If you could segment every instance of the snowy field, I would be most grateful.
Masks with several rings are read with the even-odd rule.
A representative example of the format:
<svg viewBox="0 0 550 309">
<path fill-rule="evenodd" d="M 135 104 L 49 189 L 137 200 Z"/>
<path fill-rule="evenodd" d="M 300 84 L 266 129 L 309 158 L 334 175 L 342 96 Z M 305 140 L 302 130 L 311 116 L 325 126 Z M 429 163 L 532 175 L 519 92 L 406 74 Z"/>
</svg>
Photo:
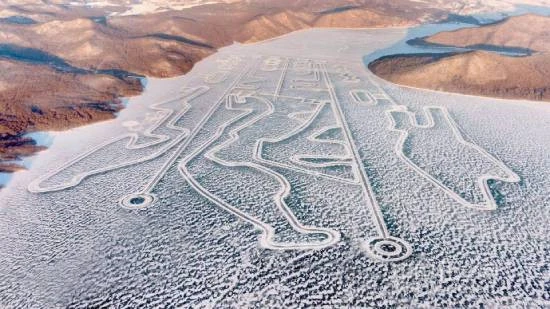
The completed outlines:
<svg viewBox="0 0 550 309">
<path fill-rule="evenodd" d="M 164 80 L 149 79 L 144 95 L 131 99 L 117 119 L 56 134 L 52 146 L 34 160 L 31 171 L 18 173 L 0 196 L 0 306 L 73 307 L 94 306 L 261 307 L 467 306 L 549 306 L 550 206 L 550 104 L 455 95 L 401 87 L 387 83 L 368 72 L 362 60 L 403 49 L 408 29 L 360 30 L 317 29 L 302 31 L 253 45 L 233 45 L 197 64 L 187 76 Z"/>
</svg>

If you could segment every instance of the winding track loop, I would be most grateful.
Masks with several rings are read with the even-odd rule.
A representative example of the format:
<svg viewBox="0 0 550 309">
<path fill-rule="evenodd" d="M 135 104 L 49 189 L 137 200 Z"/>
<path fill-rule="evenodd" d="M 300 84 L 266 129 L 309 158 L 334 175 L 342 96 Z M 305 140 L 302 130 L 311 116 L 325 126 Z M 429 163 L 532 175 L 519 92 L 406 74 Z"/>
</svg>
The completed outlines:
<svg viewBox="0 0 550 309">
<path fill-rule="evenodd" d="M 224 160 L 216 156 L 216 153 L 238 140 L 240 131 L 249 127 L 258 121 L 272 114 L 274 110 L 273 104 L 269 100 L 259 97 L 253 98 L 262 102 L 267 106 L 266 110 L 239 126 L 228 132 L 229 138 L 222 143 L 214 147 L 203 156 L 221 165 L 228 167 L 249 167 L 260 171 L 276 179 L 280 183 L 280 188 L 273 196 L 273 200 L 278 209 L 285 217 L 294 230 L 303 234 L 319 234 L 324 235 L 324 239 L 320 241 L 305 243 L 301 243 L 287 242 L 283 243 L 274 241 L 275 231 L 271 226 L 261 221 L 231 205 L 207 190 L 196 180 L 187 168 L 187 163 L 197 156 L 224 135 L 225 131 L 230 125 L 252 113 L 254 110 L 250 109 L 234 107 L 229 97 L 227 108 L 231 110 L 243 111 L 244 112 L 231 121 L 219 127 L 214 135 L 203 146 L 199 148 L 182 160 L 179 164 L 179 169 L 181 174 L 191 185 L 196 190 L 215 204 L 242 219 L 252 224 L 262 231 L 259 240 L 260 245 L 265 248 L 277 250 L 298 250 L 319 249 L 336 244 L 340 239 L 340 232 L 331 229 L 314 227 L 302 225 L 294 215 L 284 200 L 290 195 L 291 186 L 286 178 L 270 169 L 258 164 L 251 162 L 240 162 Z"/>
<path fill-rule="evenodd" d="M 291 165 L 266 159 L 262 156 L 264 144 L 271 143 L 279 143 L 303 131 L 312 124 L 327 103 L 328 102 L 320 102 L 313 112 L 300 112 L 300 114 L 308 115 L 308 120 L 300 126 L 284 135 L 274 138 L 260 138 L 256 143 L 256 148 L 253 155 L 254 160 L 268 166 L 273 166 L 297 171 L 318 177 L 326 178 L 335 181 L 353 185 L 357 185 L 360 183 L 354 179 L 347 179 L 304 168 L 300 165 L 308 165 L 308 163 L 300 161 L 298 165 Z M 348 154 L 340 157 L 335 157 L 336 159 L 345 160 L 351 157 L 346 143 L 342 142 Z M 330 141 L 318 140 L 313 138 L 309 138 L 310 140 L 315 141 L 338 143 L 338 141 Z M 309 156 L 312 158 L 325 158 L 328 156 L 324 155 L 322 156 Z M 289 114 L 289 118 L 293 118 L 293 114 Z M 312 167 L 316 165 L 309 163 Z M 331 166 L 331 164 L 326 164 L 326 166 Z M 342 166 L 342 163 L 337 164 Z M 346 161 L 344 164 L 348 164 Z"/>
<path fill-rule="evenodd" d="M 438 187 L 462 206 L 478 210 L 493 210 L 497 209 L 497 204 L 491 192 L 488 182 L 490 180 L 496 180 L 510 182 L 516 182 L 520 181 L 520 177 L 506 166 L 505 164 L 495 158 L 482 148 L 475 144 L 465 140 L 458 127 L 446 109 L 438 106 L 425 106 L 424 110 L 427 117 L 427 122 L 424 126 L 417 123 L 414 113 L 398 107 L 385 111 L 390 122 L 388 130 L 400 133 L 399 138 L 395 146 L 394 151 L 402 161 L 433 184 Z M 392 114 L 397 112 L 402 113 L 406 113 L 414 127 L 427 129 L 435 127 L 435 122 L 431 112 L 433 110 L 439 110 L 445 118 L 452 131 L 455 138 L 459 143 L 476 150 L 481 155 L 494 164 L 507 175 L 503 177 L 493 174 L 484 174 L 477 177 L 477 185 L 481 190 L 485 202 L 476 204 L 468 201 L 446 186 L 440 181 L 425 171 L 413 162 L 410 158 L 406 156 L 404 150 L 405 142 L 410 134 L 407 131 L 398 129 L 394 118 Z"/>
<path fill-rule="evenodd" d="M 207 113 L 195 127 L 186 140 L 180 144 L 169 158 L 143 188 L 137 192 L 128 195 L 119 199 L 119 204 L 123 207 L 127 208 L 127 201 L 138 196 L 142 196 L 144 195 L 152 197 L 146 200 L 149 203 L 144 203 L 140 209 L 143 209 L 149 206 L 156 200 L 156 196 L 152 192 L 154 188 L 170 168 L 178 159 L 181 155 L 184 152 L 195 137 L 202 129 L 206 123 L 218 109 L 224 101 L 228 95 L 237 85 L 250 70 L 252 66 L 250 63 L 249 65 L 244 66 L 232 83 L 228 86 L 217 102 L 209 109 Z"/>
<path fill-rule="evenodd" d="M 349 94 L 353 101 L 359 104 L 374 105 L 378 104 L 378 99 L 383 99 L 389 101 L 391 105 L 385 112 L 388 119 L 388 131 L 399 132 L 399 137 L 393 151 L 405 164 L 444 192 L 450 197 L 461 205 L 461 206 L 477 210 L 493 210 L 497 209 L 497 205 L 487 181 L 494 180 L 509 182 L 520 182 L 520 177 L 503 163 L 481 147 L 464 139 L 464 135 L 445 107 L 437 106 L 424 106 L 423 109 L 427 119 L 427 123 L 422 125 L 417 122 L 415 113 L 408 110 L 406 106 L 397 104 L 394 99 L 385 93 L 378 84 L 369 77 L 370 83 L 376 86 L 378 90 L 379 94 L 372 94 L 365 90 L 357 89 L 351 90 Z M 476 150 L 482 156 L 500 169 L 506 175 L 502 177 L 494 174 L 484 174 L 479 176 L 476 182 L 483 195 L 484 203 L 472 203 L 466 200 L 439 180 L 421 168 L 405 155 L 404 149 L 405 143 L 409 135 L 408 131 L 398 129 L 397 125 L 393 116 L 394 113 L 405 113 L 414 127 L 426 129 L 433 128 L 436 124 L 431 112 L 435 110 L 442 113 L 456 140 L 461 144 Z M 366 100 L 360 99 L 359 94 L 367 95 Z"/>
<path fill-rule="evenodd" d="M 136 133 L 127 133 L 109 140 L 96 146 L 80 155 L 63 165 L 37 178 L 28 185 L 28 191 L 34 193 L 43 193 L 67 189 L 78 185 L 81 181 L 90 176 L 141 163 L 152 160 L 162 155 L 189 135 L 189 129 L 175 125 L 177 121 L 187 112 L 190 107 L 189 102 L 208 91 L 208 87 L 204 86 L 191 89 L 179 97 L 151 105 L 151 109 L 162 112 L 164 115 L 155 123 L 142 134 Z M 74 175 L 68 182 L 63 183 L 56 185 L 43 187 L 41 184 L 52 177 L 82 160 L 92 155 L 101 149 L 125 139 L 129 139 L 125 146 L 127 150 L 141 149 L 154 146 L 166 142 L 168 142 L 158 150 L 148 155 L 135 160 L 131 160 L 118 164 L 106 166 Z M 169 129 L 180 133 L 173 138 L 167 135 L 154 134 L 154 131 L 163 125 Z M 174 102 L 182 99 L 182 109 L 176 113 L 174 110 L 161 107 L 163 105 Z M 143 137 L 156 139 L 148 143 L 138 143 Z"/>
</svg>

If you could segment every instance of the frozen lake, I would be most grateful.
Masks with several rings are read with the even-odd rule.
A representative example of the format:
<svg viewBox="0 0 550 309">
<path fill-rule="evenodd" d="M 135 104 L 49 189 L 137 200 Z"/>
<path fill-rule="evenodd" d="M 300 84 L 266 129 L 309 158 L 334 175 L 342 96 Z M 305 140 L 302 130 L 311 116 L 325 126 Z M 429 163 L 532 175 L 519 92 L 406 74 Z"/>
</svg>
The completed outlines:
<svg viewBox="0 0 550 309">
<path fill-rule="evenodd" d="M 407 88 L 390 84 L 369 73 L 363 62 L 390 53 L 416 51 L 402 43 L 408 38 L 442 29 L 426 27 L 419 29 L 389 29 L 371 30 L 313 29 L 250 45 L 233 45 L 197 64 L 189 74 L 169 80 L 149 79 L 145 93 L 132 99 L 117 119 L 57 134 L 49 149 L 34 159 L 31 170 L 15 174 L 8 187 L 0 192 L 0 306 L 87 307 L 92 306 L 269 307 L 474 306 L 548 306 L 550 190 L 550 106 L 546 103 L 492 99 Z M 450 29 L 459 25 L 439 25 Z"/>
</svg>

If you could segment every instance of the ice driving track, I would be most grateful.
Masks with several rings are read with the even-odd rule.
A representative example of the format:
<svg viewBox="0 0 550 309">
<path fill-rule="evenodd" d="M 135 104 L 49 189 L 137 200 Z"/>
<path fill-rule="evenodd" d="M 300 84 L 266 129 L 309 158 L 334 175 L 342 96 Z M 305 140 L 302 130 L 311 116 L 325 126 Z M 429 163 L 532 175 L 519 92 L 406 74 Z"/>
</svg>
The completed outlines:
<svg viewBox="0 0 550 309">
<path fill-rule="evenodd" d="M 374 223 L 378 230 L 379 237 L 374 237 L 366 241 L 362 245 L 369 256 L 376 260 L 386 262 L 404 260 L 412 254 L 412 248 L 408 242 L 396 237 L 390 236 L 379 205 L 372 189 L 359 152 L 357 148 L 350 129 L 346 121 L 345 115 L 340 104 L 341 104 L 335 92 L 333 84 L 331 80 L 325 64 L 320 64 L 325 81 L 332 103 L 331 105 L 337 118 L 338 123 L 344 131 L 346 142 L 351 149 L 353 154 L 354 166 L 353 164 L 355 176 L 360 180 L 365 202 Z M 386 251 L 380 244 L 391 247 L 390 251 Z"/>
<path fill-rule="evenodd" d="M 281 212 L 295 231 L 306 234 L 322 234 L 326 237 L 323 241 L 308 243 L 280 243 L 273 241 L 275 233 L 272 227 L 229 204 L 207 190 L 196 181 L 186 167 L 187 162 L 198 155 L 222 136 L 228 127 L 233 123 L 241 119 L 254 112 L 254 109 L 236 108 L 230 103 L 234 102 L 229 97 L 227 103 L 227 109 L 232 110 L 242 111 L 245 112 L 217 129 L 216 134 L 210 138 L 208 142 L 180 162 L 179 168 L 182 175 L 192 186 L 196 190 L 220 207 L 232 213 L 242 219 L 252 224 L 262 231 L 259 241 L 261 246 L 270 249 L 298 249 L 302 250 L 323 248 L 337 243 L 340 239 L 340 233 L 335 230 L 305 226 L 298 221 L 284 200 L 290 195 L 291 185 L 283 176 L 261 165 L 250 162 L 238 162 L 223 160 L 216 157 L 216 153 L 230 144 L 238 140 L 240 131 L 249 127 L 261 119 L 273 113 L 274 110 L 273 105 L 269 100 L 257 97 L 255 98 L 262 102 L 267 106 L 266 110 L 243 124 L 233 129 L 228 133 L 229 137 L 226 141 L 216 146 L 206 153 L 205 157 L 221 165 L 228 167 L 249 167 L 260 171 L 277 179 L 280 185 L 279 191 L 273 196 L 273 200 Z"/>
<path fill-rule="evenodd" d="M 240 71 L 238 75 L 230 85 L 220 97 L 218 101 L 211 107 L 207 113 L 195 127 L 185 142 L 181 143 L 167 161 L 162 166 L 160 169 L 141 191 L 124 197 L 119 201 L 120 205 L 126 208 L 145 208 L 152 204 L 156 198 L 151 192 L 168 170 L 178 159 L 192 141 L 197 134 L 201 131 L 203 127 L 224 101 L 228 95 L 236 86 L 250 69 L 251 69 L 252 65 L 247 65 Z M 145 198 L 146 203 L 142 203 L 138 206 L 133 205 L 131 202 L 135 197 L 140 198 Z"/>
<path fill-rule="evenodd" d="M 361 247 L 374 260 L 387 262 L 403 260 L 411 255 L 413 249 L 408 242 L 390 234 L 371 184 L 353 134 L 355 122 L 348 123 L 346 113 L 349 106 L 342 106 L 342 101 L 374 108 L 384 99 L 388 106 L 378 106 L 378 112 L 390 122 L 387 130 L 400 133 L 393 151 L 402 162 L 463 206 L 478 210 L 494 210 L 497 206 L 488 186 L 488 179 L 517 182 L 520 177 L 479 146 L 465 140 L 454 120 L 443 107 L 429 106 L 423 107 L 428 122 L 421 126 L 405 105 L 399 105 L 369 76 L 363 76 L 378 90 L 366 90 L 356 86 L 362 81 L 343 65 L 335 65 L 329 73 L 326 62 L 307 59 L 272 57 L 264 58 L 263 66 L 259 66 L 256 60 L 244 65 L 212 105 L 192 129 L 178 126 L 178 122 L 191 108 L 189 102 L 207 92 L 210 88 L 206 86 L 187 88 L 183 94 L 174 99 L 151 105 L 150 108 L 158 113 L 159 119 L 142 133 L 127 133 L 104 142 L 58 168 L 39 177 L 28 185 L 29 192 L 40 193 L 63 190 L 77 185 L 90 176 L 155 159 L 165 154 L 170 155 L 144 186 L 118 200 L 121 207 L 129 209 L 144 209 L 153 204 L 157 198 L 152 192 L 171 167 L 176 166 L 179 173 L 195 191 L 214 204 L 250 224 L 260 231 L 259 244 L 265 248 L 277 250 L 300 250 L 321 249 L 337 244 L 341 238 L 340 232 L 333 229 L 304 225 L 298 220 L 286 201 L 291 194 L 291 184 L 278 170 L 283 169 L 306 174 L 355 187 L 363 193 L 361 202 L 376 228 L 377 236 L 362 241 Z M 473 203 L 468 201 L 411 160 L 404 152 L 404 145 L 410 133 L 397 127 L 393 113 L 406 113 L 412 127 L 424 129 L 434 128 L 436 121 L 431 114 L 440 111 L 460 145 L 473 149 L 502 172 L 501 176 L 486 173 L 475 179 L 485 202 Z M 190 170 L 190 163 L 196 159 L 208 160 L 226 169 L 247 168 L 275 180 L 278 184 L 278 190 L 270 196 L 270 203 L 261 207 L 271 207 L 299 234 L 321 236 L 311 240 L 291 240 L 278 243 L 273 226 L 229 203 L 199 182 Z M 244 153 L 246 160 L 235 161 L 219 156 L 220 152 L 239 141 L 243 132 L 255 126 L 262 131 L 258 123 L 279 111 L 274 104 L 285 104 L 287 99 L 301 104 L 310 105 L 311 109 L 292 112 L 286 116 L 297 124 L 275 136 L 256 136 L 252 143 L 246 144 L 251 153 Z M 104 148 L 124 140 L 129 139 L 124 148 L 130 150 L 159 146 L 149 154 L 139 158 L 78 173 L 64 182 L 42 185 L 48 180 Z M 282 143 L 306 132 L 299 137 L 311 143 L 324 144 L 326 154 L 317 149 L 315 154 L 295 152 L 282 159 L 264 157 L 264 145 Z M 206 76 L 205 81 L 212 84 L 223 84 L 240 60 L 233 56 L 220 66 L 222 79 Z M 203 128 L 216 113 L 226 110 L 238 114 L 220 124 L 214 124 L 213 132 Z M 264 94 L 259 85 L 266 80 L 254 70 L 259 68 L 264 72 L 271 72 L 275 88 Z M 321 134 L 331 129 L 340 129 L 344 140 L 320 138 Z M 329 110 L 334 119 L 326 123 L 313 124 L 323 111 Z M 348 88 L 347 98 L 336 94 L 342 83 L 353 84 L 355 88 Z M 323 168 L 346 167 L 342 175 L 327 173 Z M 189 149 L 196 137 L 203 133 L 209 134 L 205 140 Z M 294 71 L 299 77 L 288 78 L 291 59 L 294 63 Z M 164 106 L 180 101 L 175 109 Z M 253 101 L 260 108 L 244 106 Z M 314 94 L 323 93 L 322 100 Z M 142 138 L 153 140 L 141 143 Z M 287 96 L 284 89 L 292 94 Z M 158 129 L 164 129 L 161 135 Z"/>
<path fill-rule="evenodd" d="M 519 176 L 502 163 L 476 144 L 471 143 L 465 140 L 458 127 L 446 109 L 436 106 L 425 106 L 423 108 L 427 117 L 427 123 L 423 125 L 418 124 L 414 114 L 409 111 L 401 109 L 399 105 L 386 111 L 390 123 L 388 129 L 400 133 L 398 141 L 395 146 L 394 151 L 407 165 L 442 190 L 448 195 L 463 206 L 478 210 L 493 210 L 497 209 L 497 204 L 490 190 L 488 183 L 489 179 L 511 182 L 516 182 L 520 181 Z M 405 154 L 404 149 L 404 145 L 409 133 L 406 131 L 396 129 L 396 123 L 391 114 L 397 112 L 406 113 L 411 124 L 418 128 L 432 128 L 436 125 L 431 111 L 440 111 L 445 118 L 451 129 L 456 140 L 462 145 L 473 148 L 507 174 L 506 177 L 500 177 L 496 175 L 485 174 L 481 175 L 477 178 L 477 184 L 483 195 L 485 203 L 475 204 L 466 200 L 414 163 Z"/>
<path fill-rule="evenodd" d="M 177 126 L 176 123 L 188 110 L 190 106 L 188 102 L 203 94 L 210 89 L 205 86 L 197 88 L 189 88 L 191 93 L 185 93 L 173 99 L 154 104 L 150 108 L 164 113 L 164 116 L 152 126 L 144 131 L 142 135 L 135 133 L 129 133 L 116 137 L 98 145 L 71 160 L 67 163 L 39 177 L 30 183 L 27 190 L 34 193 L 42 193 L 63 190 L 78 185 L 81 181 L 90 176 L 155 159 L 169 150 L 183 140 L 189 135 L 189 130 L 183 127 Z M 69 182 L 64 183 L 54 186 L 42 187 L 41 183 L 52 177 L 78 162 L 92 155 L 101 149 L 125 139 L 129 139 L 125 146 L 128 150 L 145 148 L 157 145 L 169 141 L 158 150 L 148 155 L 135 160 L 131 160 L 114 165 L 108 165 L 101 168 L 77 174 L 71 178 Z M 168 103 L 179 101 L 183 100 L 183 108 L 174 115 L 174 110 L 160 107 Z M 155 134 L 154 131 L 163 125 L 170 130 L 179 132 L 177 136 L 171 137 L 167 135 Z M 139 144 L 140 137 L 153 138 L 157 140 L 146 143 Z"/>
<path fill-rule="evenodd" d="M 286 178 L 270 169 L 252 162 L 238 162 L 223 160 L 217 157 L 216 153 L 239 139 L 239 132 L 251 126 L 260 120 L 272 114 L 274 110 L 273 104 L 267 99 L 260 97 L 247 97 L 259 101 L 266 105 L 266 110 L 239 126 L 229 131 L 229 138 L 222 143 L 214 147 L 203 156 L 225 167 L 249 167 L 262 172 L 276 179 L 280 185 L 280 189 L 273 197 L 273 201 L 295 231 L 305 234 L 321 234 L 325 236 L 324 240 L 308 243 L 296 243 L 290 242 L 280 243 L 273 240 L 275 232 L 271 226 L 261 221 L 231 205 L 206 189 L 194 178 L 187 168 L 188 163 L 224 135 L 226 129 L 239 120 L 244 118 L 253 113 L 254 109 L 241 108 L 235 107 L 233 103 L 243 103 L 248 99 L 244 97 L 242 102 L 235 96 L 229 96 L 226 100 L 226 109 L 244 112 L 217 128 L 216 132 L 207 142 L 180 161 L 178 166 L 181 174 L 195 190 L 217 205 L 256 227 L 262 231 L 258 241 L 262 247 L 270 249 L 297 249 L 302 250 L 322 248 L 336 244 L 340 239 L 340 233 L 336 230 L 306 226 L 300 223 L 286 204 L 285 200 L 290 194 L 291 186 Z M 275 101 L 279 93 L 289 64 L 286 60 L 274 96 Z M 258 147 L 255 147 L 255 152 L 259 151 Z M 257 158 L 257 153 L 252 156 Z"/>
</svg>

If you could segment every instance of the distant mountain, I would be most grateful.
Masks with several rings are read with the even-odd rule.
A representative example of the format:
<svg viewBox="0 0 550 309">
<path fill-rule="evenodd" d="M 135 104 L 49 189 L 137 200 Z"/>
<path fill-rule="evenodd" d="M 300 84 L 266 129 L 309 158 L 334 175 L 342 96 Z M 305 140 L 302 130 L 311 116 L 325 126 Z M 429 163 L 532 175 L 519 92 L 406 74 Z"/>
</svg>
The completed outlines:
<svg viewBox="0 0 550 309">
<path fill-rule="evenodd" d="M 540 52 L 550 52 L 550 19 L 549 17 L 532 14 L 528 14 L 519 16 L 508 18 L 498 22 L 477 28 L 473 28 L 461 29 L 457 31 L 442 32 L 425 39 L 426 42 L 454 46 L 465 47 L 479 45 L 489 45 L 511 47 L 520 47 L 529 49 Z"/>
<path fill-rule="evenodd" d="M 468 28 L 450 32 L 444 32 L 422 39 L 426 43 L 469 48 L 475 51 L 445 54 L 397 55 L 384 57 L 371 63 L 369 67 L 373 72 L 383 78 L 396 83 L 415 87 L 468 94 L 506 98 L 550 101 L 550 17 L 529 14 L 510 18 L 497 23 L 476 28 Z M 504 50 L 517 49 L 533 51 L 531 56 L 509 56 L 483 50 L 499 50 L 500 47 Z"/>
<path fill-rule="evenodd" d="M 417 0 L 418 3 L 426 4 L 458 14 L 463 15 L 469 15 L 487 13 L 496 12 L 503 13 L 516 11 L 518 5 L 523 6 L 542 7 L 546 7 L 550 6 L 550 0 L 459 0 L 455 1 L 447 0 Z"/>
</svg>

